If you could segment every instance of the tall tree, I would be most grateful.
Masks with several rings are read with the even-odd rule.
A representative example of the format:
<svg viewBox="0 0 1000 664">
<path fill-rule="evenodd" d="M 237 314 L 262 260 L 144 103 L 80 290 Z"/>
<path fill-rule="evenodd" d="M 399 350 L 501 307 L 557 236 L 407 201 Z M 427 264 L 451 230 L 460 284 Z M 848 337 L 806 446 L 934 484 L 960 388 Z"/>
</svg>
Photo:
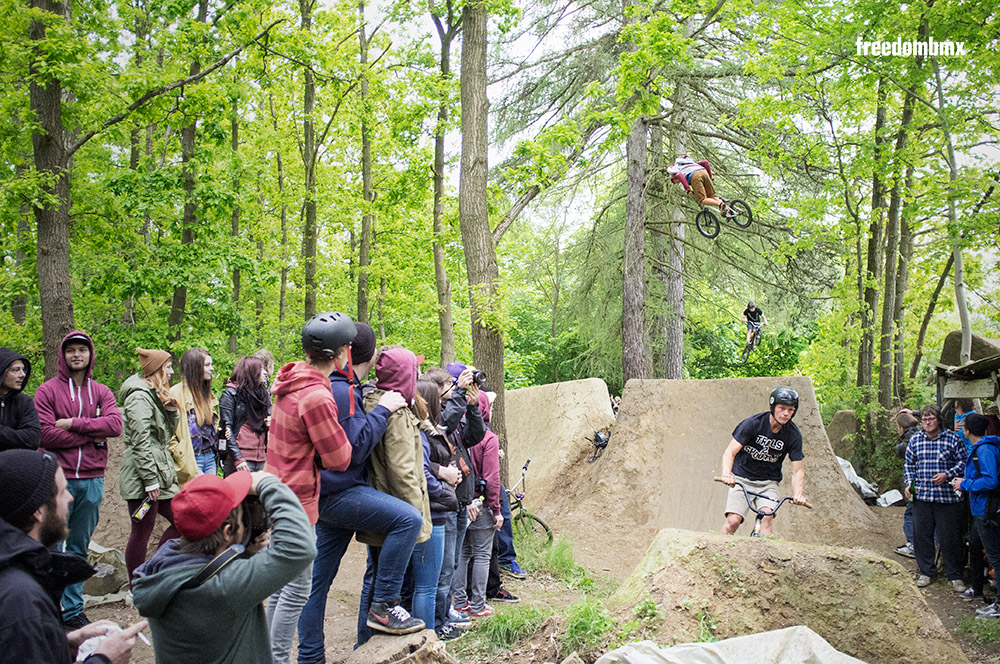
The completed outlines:
<svg viewBox="0 0 1000 664">
<path fill-rule="evenodd" d="M 372 239 L 374 219 L 373 205 L 374 201 L 374 191 L 372 185 L 372 161 L 369 119 L 369 79 L 367 71 L 369 43 L 366 33 L 364 0 L 360 0 L 358 4 L 359 23 L 360 65 L 361 70 L 360 87 L 361 115 L 361 144 L 362 190 L 365 206 L 362 223 L 358 269 L 357 318 L 362 323 L 369 323 L 369 271 L 371 260 Z"/>
</svg>

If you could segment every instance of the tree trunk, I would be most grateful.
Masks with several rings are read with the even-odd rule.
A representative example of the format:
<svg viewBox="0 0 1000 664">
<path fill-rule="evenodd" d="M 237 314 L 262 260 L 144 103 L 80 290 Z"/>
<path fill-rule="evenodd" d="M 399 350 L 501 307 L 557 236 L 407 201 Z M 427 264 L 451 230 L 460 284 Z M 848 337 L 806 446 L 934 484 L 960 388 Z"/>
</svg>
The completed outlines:
<svg viewBox="0 0 1000 664">
<path fill-rule="evenodd" d="M 197 222 L 197 201 L 195 196 L 196 178 L 194 159 L 197 125 L 197 115 L 192 112 L 192 121 L 182 129 L 181 136 L 183 189 L 185 202 L 183 212 L 181 245 L 185 246 L 194 243 L 194 228 Z M 187 285 L 183 282 L 174 286 L 171 310 L 168 320 L 169 338 L 173 343 L 181 339 L 187 299 Z M 203 23 L 207 21 L 208 0 L 199 0 L 197 21 Z M 192 60 L 188 74 L 193 77 L 201 71 L 200 61 L 197 57 Z"/>
<path fill-rule="evenodd" d="M 446 127 L 449 115 L 449 103 L 444 93 L 438 111 L 435 138 L 434 171 L 433 229 L 435 238 L 433 249 L 436 290 L 437 294 L 440 343 L 440 361 L 442 368 L 455 359 L 454 321 L 452 316 L 451 283 L 446 272 L 444 252 L 441 242 L 443 232 L 444 193 L 445 177 L 445 147 Z M 447 5 L 446 23 L 442 25 L 441 19 L 432 13 L 432 17 L 440 40 L 440 71 L 442 82 L 447 83 L 451 77 L 450 53 L 452 42 L 457 33 L 459 25 L 455 23 L 452 3 L 448 0 Z"/>
<path fill-rule="evenodd" d="M 287 308 L 287 287 L 290 256 L 289 252 L 287 208 L 284 195 L 284 174 L 283 163 L 280 149 L 276 149 L 275 153 L 278 195 L 281 202 L 279 214 L 280 218 L 281 244 L 281 260 L 278 319 L 279 325 L 279 356 L 284 358 L 285 340 L 285 331 L 284 327 Z M 274 106 L 273 95 L 269 95 L 269 103 L 275 135 L 279 133 L 279 125 Z"/>
<path fill-rule="evenodd" d="M 466 3 L 463 10 L 463 34 L 461 65 L 461 95 L 462 127 L 459 207 L 460 223 L 469 284 L 474 365 L 487 374 L 489 387 L 498 393 L 492 409 L 491 427 L 500 439 L 502 447 L 506 445 L 504 382 L 504 346 L 499 321 L 502 306 L 498 293 L 498 268 L 488 215 L 488 136 L 487 127 L 488 101 L 486 93 L 487 27 L 487 5 L 485 0 L 473 0 Z"/>
<path fill-rule="evenodd" d="M 19 206 L 17 217 L 16 238 L 16 247 L 14 257 L 14 267 L 16 274 L 21 275 L 27 258 L 24 248 L 30 240 L 30 218 L 32 214 L 31 206 L 24 200 Z M 19 325 L 23 325 L 26 319 L 27 311 L 27 294 L 22 292 L 13 296 L 11 300 L 11 312 L 14 322 Z M 25 176 L 28 168 L 19 161 L 16 167 L 16 175 L 18 179 Z M 24 154 L 24 159 L 31 158 Z"/>
<path fill-rule="evenodd" d="M 240 324 L 239 311 L 241 280 L 241 271 L 238 267 L 234 267 L 232 273 L 232 301 L 235 315 L 234 326 L 229 338 L 228 345 L 229 352 L 234 355 L 238 352 L 238 335 L 237 331 Z M 234 101 L 231 123 L 231 146 L 234 165 L 238 164 L 239 134 L 239 120 L 237 103 Z M 234 246 L 238 246 L 240 226 L 240 207 L 237 202 L 233 207 L 231 215 L 231 232 L 234 242 Z M 238 174 L 233 181 L 233 190 L 234 196 L 239 197 L 240 183 Z M 238 173 L 238 165 L 235 170 Z"/>
<path fill-rule="evenodd" d="M 304 184 L 305 192 L 301 258 L 304 266 L 304 320 L 308 320 L 316 315 L 317 294 L 316 267 L 318 238 L 315 172 L 315 132 L 313 115 L 315 106 L 315 82 L 313 72 L 308 67 L 304 71 L 304 107 L 302 153 L 304 169 Z M 311 11 L 313 7 L 313 0 L 300 0 L 300 9 L 301 17 L 300 26 L 303 31 L 311 31 Z"/>
<path fill-rule="evenodd" d="M 932 294 L 919 329 L 915 353 L 909 374 L 910 379 L 915 378 L 922 355 L 922 349 L 929 323 L 935 309 L 937 300 L 941 292 L 954 263 L 954 254 L 950 254 L 936 286 Z"/>
<path fill-rule="evenodd" d="M 623 343 L 622 354 L 623 384 L 634 378 L 645 378 L 647 373 L 645 334 L 645 191 L 647 172 L 647 139 L 648 125 L 646 119 L 641 116 L 634 121 L 626 146 L 628 175 L 624 248 L 622 332 Z"/>
<path fill-rule="evenodd" d="M 36 262 L 40 300 L 46 378 L 55 377 L 61 338 L 75 328 L 69 264 L 70 159 L 67 153 L 62 118 L 62 86 L 53 69 L 45 69 L 45 55 L 32 58 L 29 103 L 39 127 L 32 135 L 33 157 L 36 171 L 42 178 L 43 203 L 35 207 L 37 255 Z M 68 14 L 68 6 L 51 0 L 32 0 L 33 9 L 63 17 Z M 45 22 L 32 20 L 29 31 L 31 40 L 43 48 L 47 38 Z"/>
<path fill-rule="evenodd" d="M 369 323 L 369 273 L 372 229 L 374 221 L 373 202 L 371 141 L 368 121 L 369 113 L 368 103 L 369 83 L 366 70 L 368 62 L 368 44 L 365 28 L 365 9 L 364 0 L 358 2 L 359 19 L 360 63 L 362 72 L 360 80 L 360 96 L 362 108 L 361 125 L 363 198 L 365 202 L 365 213 L 362 218 L 362 226 L 358 267 L 357 320 L 364 323 Z"/>
<path fill-rule="evenodd" d="M 664 377 L 668 379 L 681 379 L 683 374 L 684 319 L 685 315 L 684 297 L 685 217 L 683 210 L 678 206 L 674 206 L 671 211 L 671 216 L 674 223 L 670 226 L 668 263 L 669 269 L 667 280 L 667 314 L 665 328 Z M 683 155 L 687 153 L 688 134 L 687 127 L 681 116 L 687 102 L 687 84 L 679 81 L 674 97 L 673 108 L 674 121 L 671 146 L 673 155 Z M 663 194 L 665 195 L 670 185 L 668 180 L 664 175 Z M 663 168 L 667 166 L 665 158 Z"/>
<path fill-rule="evenodd" d="M 894 328 L 897 298 L 902 297 L 897 291 L 897 270 L 899 258 L 900 236 L 900 221 L 902 190 L 902 171 L 910 124 L 914 115 L 915 101 L 913 95 L 906 95 L 904 99 L 899 131 L 897 135 L 893 160 L 893 183 L 888 210 L 884 266 L 885 266 L 884 292 L 879 343 L 879 377 L 878 381 L 879 403 L 883 411 L 889 411 L 892 406 L 894 389 L 893 370 L 895 365 L 893 349 Z"/>
<path fill-rule="evenodd" d="M 958 195 L 956 184 L 958 177 L 957 161 L 947 115 L 945 111 L 945 102 L 939 64 L 936 58 L 932 58 L 937 88 L 938 108 L 939 119 L 946 143 L 949 172 L 948 205 L 948 228 L 954 265 L 954 275 L 953 279 L 955 294 L 956 307 L 959 313 L 962 333 L 960 355 L 961 364 L 969 364 L 971 357 L 971 325 L 964 285 L 964 271 L 962 250 L 958 227 L 958 216 L 955 200 Z"/>
<path fill-rule="evenodd" d="M 909 214 L 904 204 L 900 222 L 900 246 L 896 276 L 894 315 L 894 324 L 896 332 L 895 341 L 895 367 L 894 371 L 895 381 L 894 396 L 899 403 L 903 403 L 907 397 L 905 359 L 905 297 L 908 286 L 908 278 L 913 249 L 913 239 L 908 218 Z M 905 186 L 905 197 L 909 197 L 913 191 L 914 167 L 911 163 L 906 169 Z"/>
</svg>

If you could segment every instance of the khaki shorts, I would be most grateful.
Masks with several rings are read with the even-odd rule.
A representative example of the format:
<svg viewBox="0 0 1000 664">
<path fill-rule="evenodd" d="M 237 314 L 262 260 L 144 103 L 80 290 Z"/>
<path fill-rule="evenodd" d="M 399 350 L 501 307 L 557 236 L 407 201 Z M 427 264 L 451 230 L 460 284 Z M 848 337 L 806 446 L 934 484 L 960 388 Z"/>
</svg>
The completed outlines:
<svg viewBox="0 0 1000 664">
<path fill-rule="evenodd" d="M 749 497 L 753 506 L 757 509 L 767 508 L 773 510 L 777 505 L 779 496 L 778 483 L 771 480 L 756 481 L 736 476 L 736 481 L 744 485 L 748 492 L 758 493 L 768 497 L 766 499 L 751 495 Z M 749 508 L 742 489 L 738 486 L 734 486 L 729 489 L 725 511 L 726 514 L 737 514 L 745 518 Z"/>
<path fill-rule="evenodd" d="M 691 189 L 696 200 L 700 205 L 707 198 L 715 198 L 716 196 L 712 180 L 707 171 L 703 168 L 692 174 L 690 181 Z"/>
</svg>

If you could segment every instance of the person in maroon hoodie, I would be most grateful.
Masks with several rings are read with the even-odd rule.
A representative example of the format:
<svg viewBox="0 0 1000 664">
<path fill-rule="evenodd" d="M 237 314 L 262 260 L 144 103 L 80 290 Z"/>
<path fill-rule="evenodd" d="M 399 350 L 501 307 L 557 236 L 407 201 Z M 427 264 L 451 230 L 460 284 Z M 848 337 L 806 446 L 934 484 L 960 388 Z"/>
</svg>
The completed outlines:
<svg viewBox="0 0 1000 664">
<path fill-rule="evenodd" d="M 453 578 L 453 603 L 457 611 L 472 618 L 490 617 L 495 611 L 485 602 L 485 596 L 494 532 L 502 527 L 504 519 L 501 514 L 500 499 L 499 438 L 488 428 L 482 442 L 469 450 L 477 483 L 476 499 L 467 508 L 469 522 L 461 552 L 461 558 Z M 479 392 L 478 403 L 484 422 L 488 423 L 491 405 L 485 392 Z M 470 559 L 472 563 L 472 573 L 468 574 Z"/>
<path fill-rule="evenodd" d="M 107 439 L 122 435 L 123 421 L 111 389 L 92 378 L 95 355 L 91 338 L 81 331 L 73 331 L 63 338 L 57 361 L 57 375 L 43 383 L 35 392 L 35 404 L 41 427 L 41 448 L 53 451 L 67 478 L 68 490 L 73 497 L 68 516 L 69 535 L 63 546 L 65 552 L 77 555 L 86 560 L 90 539 L 97 525 L 104 491 L 104 475 L 108 460 Z M 67 628 L 77 629 L 91 622 L 83 613 L 82 582 L 67 586 L 62 597 L 63 622 Z"/>
</svg>

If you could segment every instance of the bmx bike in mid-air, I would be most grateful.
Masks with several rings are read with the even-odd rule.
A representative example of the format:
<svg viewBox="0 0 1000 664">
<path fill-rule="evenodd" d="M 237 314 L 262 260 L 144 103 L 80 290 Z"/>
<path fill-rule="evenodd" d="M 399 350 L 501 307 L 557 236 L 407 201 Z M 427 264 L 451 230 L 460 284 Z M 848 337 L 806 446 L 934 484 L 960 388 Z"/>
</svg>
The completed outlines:
<svg viewBox="0 0 1000 664">
<path fill-rule="evenodd" d="M 746 343 L 740 357 L 740 362 L 745 364 L 753 350 L 755 350 L 759 345 L 762 332 L 763 322 L 754 322 L 752 321 L 748 324 L 753 328 L 750 336 L 750 340 Z"/>
<path fill-rule="evenodd" d="M 782 505 L 793 500 L 790 496 L 780 499 L 774 508 L 770 509 L 763 507 L 758 508 L 754 506 L 751 496 L 761 498 L 770 502 L 776 502 L 772 498 L 756 492 L 750 491 L 741 483 L 737 481 L 734 484 L 742 490 L 748 506 L 751 511 L 755 513 L 755 522 L 753 530 L 749 537 L 759 538 L 762 537 L 760 531 L 763 518 L 769 516 L 774 518 Z M 726 484 L 725 480 L 720 477 L 714 477 L 714 481 Z M 801 505 L 812 510 L 812 504 L 806 502 Z"/>
<path fill-rule="evenodd" d="M 732 222 L 742 229 L 750 226 L 753 220 L 753 214 L 748 204 L 740 199 L 734 199 L 727 201 L 723 199 L 724 206 L 720 211 L 724 220 Z M 712 206 L 703 206 L 696 216 L 695 220 L 697 229 L 704 237 L 712 239 L 718 236 L 721 228 L 718 214 L 714 211 Z"/>
</svg>

